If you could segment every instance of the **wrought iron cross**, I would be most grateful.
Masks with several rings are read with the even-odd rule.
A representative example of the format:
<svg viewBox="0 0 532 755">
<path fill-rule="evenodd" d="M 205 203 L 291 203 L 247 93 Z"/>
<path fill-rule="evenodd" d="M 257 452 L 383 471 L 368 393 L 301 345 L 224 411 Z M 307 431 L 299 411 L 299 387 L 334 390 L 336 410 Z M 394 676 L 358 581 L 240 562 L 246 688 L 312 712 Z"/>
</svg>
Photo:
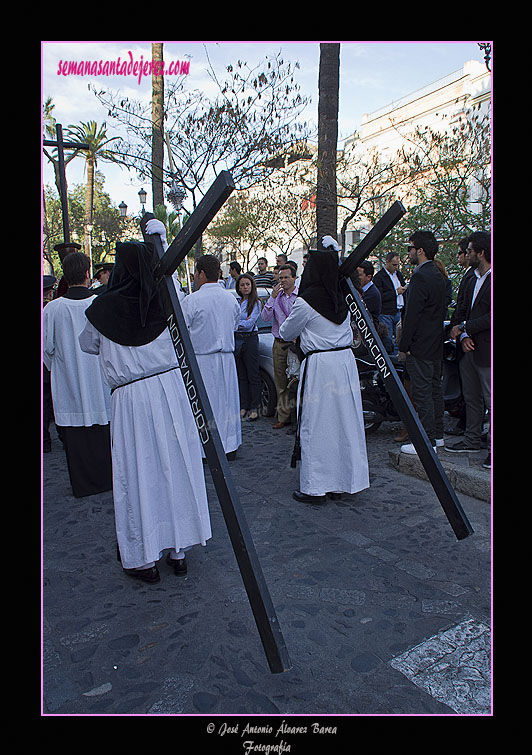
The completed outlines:
<svg viewBox="0 0 532 755">
<path fill-rule="evenodd" d="M 88 150 L 91 146 L 85 143 L 71 142 L 63 142 L 62 124 L 56 123 L 56 141 L 50 140 L 43 140 L 43 146 L 57 147 L 58 155 L 60 194 L 60 198 L 62 209 L 63 233 L 63 240 L 64 244 L 70 244 L 70 235 L 68 215 L 68 207 L 65 170 L 64 153 L 64 149 Z"/>
<path fill-rule="evenodd" d="M 265 653 L 272 673 L 277 673 L 290 670 L 291 664 L 271 598 L 266 584 L 251 535 L 241 507 L 207 394 L 172 278 L 174 272 L 235 188 L 230 172 L 225 171 L 220 173 L 165 253 L 158 234 L 147 235 L 145 229 L 146 223 L 155 216 L 146 212 L 140 221 L 145 240 L 153 243 L 159 256 L 159 261 L 156 274 L 169 330 L 185 387 L 234 551 Z"/>
</svg>

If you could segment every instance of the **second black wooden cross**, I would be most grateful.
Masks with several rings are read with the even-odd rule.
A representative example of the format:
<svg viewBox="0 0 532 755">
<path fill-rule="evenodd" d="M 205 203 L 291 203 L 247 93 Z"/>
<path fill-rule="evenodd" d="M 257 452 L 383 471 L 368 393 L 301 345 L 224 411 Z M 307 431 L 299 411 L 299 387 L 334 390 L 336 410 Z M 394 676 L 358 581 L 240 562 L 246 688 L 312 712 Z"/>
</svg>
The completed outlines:
<svg viewBox="0 0 532 755">
<path fill-rule="evenodd" d="M 394 406 L 402 420 L 422 464 L 457 539 L 463 539 L 472 534 L 473 530 L 443 469 L 413 406 L 379 337 L 371 317 L 368 313 L 351 279 L 359 265 L 374 249 L 406 212 L 404 206 L 397 200 L 364 238 L 354 251 L 343 261 L 339 268 L 341 283 L 348 307 L 366 346 L 372 354 Z"/>
</svg>

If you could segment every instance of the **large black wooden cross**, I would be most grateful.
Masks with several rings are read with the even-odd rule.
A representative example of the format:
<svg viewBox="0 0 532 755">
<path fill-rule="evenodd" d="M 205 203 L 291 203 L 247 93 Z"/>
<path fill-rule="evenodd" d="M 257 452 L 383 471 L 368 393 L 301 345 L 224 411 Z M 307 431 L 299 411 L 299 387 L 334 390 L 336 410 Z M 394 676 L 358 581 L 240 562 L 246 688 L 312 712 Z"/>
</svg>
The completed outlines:
<svg viewBox="0 0 532 755">
<path fill-rule="evenodd" d="M 472 534 L 473 530 L 442 467 L 413 406 L 381 341 L 374 325 L 351 279 L 359 265 L 384 238 L 407 211 L 400 202 L 396 201 L 339 267 L 341 283 L 347 304 L 365 344 L 373 356 L 386 388 L 415 448 L 423 466 L 457 539 L 463 539 Z"/>
<path fill-rule="evenodd" d="M 171 276 L 235 188 L 230 172 L 225 171 L 220 173 L 186 223 L 165 252 L 158 234 L 147 235 L 145 230 L 146 222 L 155 216 L 146 212 L 140 221 L 145 240 L 153 243 L 160 259 L 156 273 L 169 329 L 185 387 L 234 551 L 265 653 L 272 673 L 280 673 L 292 667 L 272 602 L 230 472 L 229 467 L 221 441 L 173 281 Z"/>
</svg>

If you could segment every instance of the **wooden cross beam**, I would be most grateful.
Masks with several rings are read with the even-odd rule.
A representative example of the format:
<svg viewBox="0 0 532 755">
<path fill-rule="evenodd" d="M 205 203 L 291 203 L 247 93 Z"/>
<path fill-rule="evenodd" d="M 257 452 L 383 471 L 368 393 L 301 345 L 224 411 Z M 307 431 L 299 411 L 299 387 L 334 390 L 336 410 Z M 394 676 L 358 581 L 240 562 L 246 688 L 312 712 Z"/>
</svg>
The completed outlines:
<svg viewBox="0 0 532 755">
<path fill-rule="evenodd" d="M 473 530 L 443 469 L 413 406 L 379 337 L 376 329 L 351 279 L 360 263 L 366 258 L 407 211 L 400 202 L 395 202 L 364 238 L 354 251 L 346 258 L 339 268 L 341 284 L 350 313 L 353 317 L 364 342 L 372 354 L 391 399 L 406 429 L 448 520 L 456 536 L 460 540 L 472 534 Z"/>
<path fill-rule="evenodd" d="M 154 244 L 160 260 L 157 272 L 160 292 L 169 329 L 178 363 L 226 524 L 232 545 L 271 672 L 276 673 L 290 670 L 291 664 L 271 598 L 266 584 L 251 535 L 242 510 L 200 371 L 173 281 L 172 274 L 201 235 L 235 187 L 230 173 L 224 171 L 219 175 L 165 253 L 158 234 L 147 235 L 145 229 L 146 223 L 155 216 L 146 212 L 140 221 L 145 240 Z"/>
</svg>

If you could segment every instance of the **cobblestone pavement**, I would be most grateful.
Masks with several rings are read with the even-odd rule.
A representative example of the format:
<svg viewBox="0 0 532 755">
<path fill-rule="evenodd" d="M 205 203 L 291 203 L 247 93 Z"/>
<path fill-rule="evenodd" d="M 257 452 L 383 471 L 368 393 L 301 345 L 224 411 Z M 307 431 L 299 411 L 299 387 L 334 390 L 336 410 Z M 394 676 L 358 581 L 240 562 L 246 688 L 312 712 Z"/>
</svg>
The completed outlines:
<svg viewBox="0 0 532 755">
<path fill-rule="evenodd" d="M 474 535 L 458 542 L 428 481 L 397 471 L 388 460 L 397 426 L 384 426 L 368 440 L 371 488 L 318 507 L 295 502 L 290 494 L 298 487 L 298 470 L 289 468 L 294 436 L 272 429 L 273 420 L 243 423 L 243 445 L 230 467 L 293 666 L 281 675 L 270 673 L 208 469 L 206 474 L 213 533 L 206 547 L 190 550 L 188 576 L 177 578 L 163 560 L 159 564 L 162 581 L 153 587 L 126 577 L 116 559 L 112 495 L 107 493 L 76 500 L 71 493 L 64 453 L 53 428 L 52 452 L 43 456 L 43 715 L 151 715 L 174 714 L 215 720 L 217 734 L 225 716 L 272 716 L 290 717 L 378 715 L 490 715 L 491 503 L 462 494 L 458 497 L 473 527 Z"/>
</svg>

